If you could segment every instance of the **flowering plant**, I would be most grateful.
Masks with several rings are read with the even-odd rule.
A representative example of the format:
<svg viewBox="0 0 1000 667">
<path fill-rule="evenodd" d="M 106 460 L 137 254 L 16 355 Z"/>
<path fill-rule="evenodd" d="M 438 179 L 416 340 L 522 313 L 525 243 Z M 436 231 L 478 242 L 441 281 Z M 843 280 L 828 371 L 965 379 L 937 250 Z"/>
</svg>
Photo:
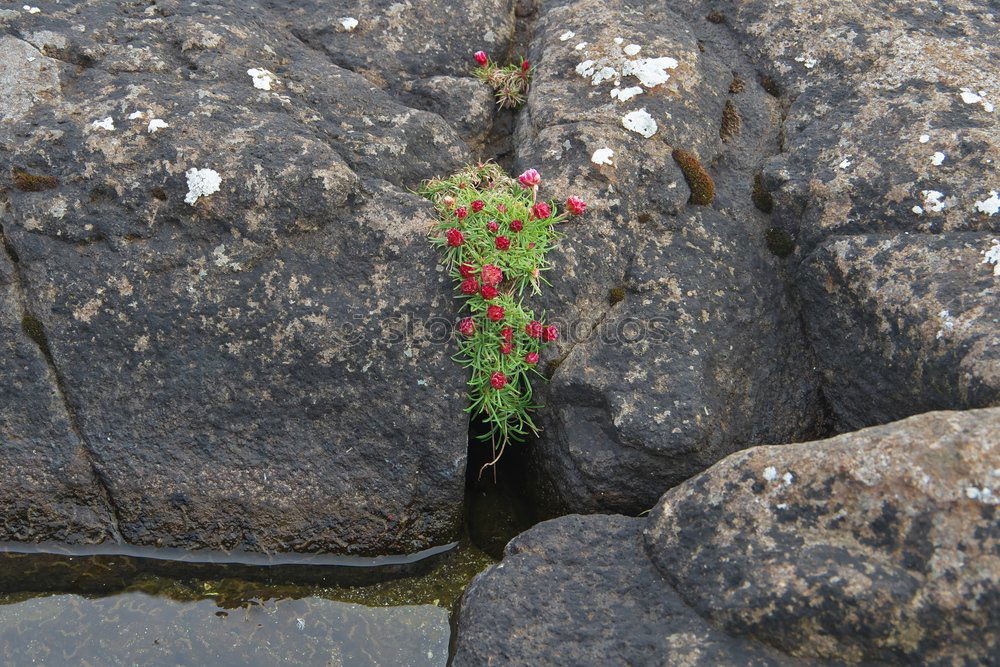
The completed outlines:
<svg viewBox="0 0 1000 667">
<path fill-rule="evenodd" d="M 500 107 L 517 108 L 523 104 L 528 88 L 532 69 L 528 61 L 522 59 L 519 65 L 513 64 L 501 67 L 490 59 L 484 51 L 477 51 L 473 57 L 478 66 L 475 71 L 475 76 L 492 87 Z"/>
<path fill-rule="evenodd" d="M 468 412 L 482 414 L 490 430 L 481 437 L 492 441 L 495 464 L 510 439 L 538 431 L 528 412 L 533 408 L 530 374 L 542 375 L 537 371 L 541 348 L 559 337 L 556 326 L 546 325 L 522 304 L 525 290 L 537 294 L 545 280 L 542 273 L 550 268 L 544 256 L 561 236 L 556 226 L 569 216 L 582 214 L 587 205 L 577 197 L 568 198 L 565 212 L 559 212 L 555 204 L 537 200 L 541 176 L 530 168 L 516 180 L 507 176 L 497 164 L 487 163 L 466 168 L 448 178 L 425 181 L 420 192 L 435 203 L 439 215 L 432 241 L 444 250 L 444 262 L 455 282 L 458 295 L 469 314 L 457 324 L 459 352 L 454 359 L 471 370 Z"/>
</svg>

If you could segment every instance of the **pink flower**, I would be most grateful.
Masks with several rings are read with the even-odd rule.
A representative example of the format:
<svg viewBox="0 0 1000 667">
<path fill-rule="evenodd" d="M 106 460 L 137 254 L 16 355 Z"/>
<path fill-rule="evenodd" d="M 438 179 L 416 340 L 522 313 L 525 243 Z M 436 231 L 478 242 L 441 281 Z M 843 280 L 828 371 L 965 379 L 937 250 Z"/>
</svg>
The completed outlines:
<svg viewBox="0 0 1000 667">
<path fill-rule="evenodd" d="M 536 352 L 530 352 L 525 355 L 524 359 L 526 363 L 531 364 L 536 364 L 539 360 L 539 354 Z"/>
<path fill-rule="evenodd" d="M 512 343 L 506 342 L 502 342 L 499 347 L 501 354 L 508 355 L 512 353 L 513 347 Z"/>
<path fill-rule="evenodd" d="M 503 277 L 502 271 L 497 267 L 491 264 L 487 264 L 482 267 L 481 274 L 482 282 L 487 285 L 491 285 L 496 286 L 502 281 Z"/>
<path fill-rule="evenodd" d="M 492 321 L 497 322 L 503 320 L 505 313 L 504 309 L 502 307 L 494 305 L 490 305 L 487 310 L 487 317 Z"/>
<path fill-rule="evenodd" d="M 505 375 L 501 372 L 498 371 L 493 373 L 490 377 L 490 383 L 493 388 L 497 390 L 501 390 L 505 387 L 507 383 L 507 379 Z"/>
<path fill-rule="evenodd" d="M 475 323 L 471 317 L 468 317 L 461 320 L 458 325 L 458 331 L 464 335 L 470 337 L 474 334 L 475 330 Z"/>
<path fill-rule="evenodd" d="M 506 205 L 502 203 L 498 203 L 496 208 L 498 212 L 503 213 L 507 211 Z"/>
<path fill-rule="evenodd" d="M 546 202 L 539 202 L 532 207 L 531 212 L 532 216 L 538 219 L 542 219 L 543 220 L 549 218 L 551 214 L 551 209 Z"/>
<path fill-rule="evenodd" d="M 472 211 L 477 213 L 483 210 L 485 203 L 480 200 L 474 200 L 471 204 Z"/>
<path fill-rule="evenodd" d="M 476 273 L 475 267 L 471 264 L 467 263 L 463 263 L 460 267 L 460 274 L 462 278 L 466 279 L 474 277 Z"/>
<path fill-rule="evenodd" d="M 532 320 L 529 324 L 526 325 L 525 330 L 528 336 L 534 338 L 541 338 L 542 334 L 542 326 L 540 322 L 536 320 Z"/>
<path fill-rule="evenodd" d="M 540 174 L 534 169 L 528 169 L 520 175 L 518 179 L 522 186 L 527 188 L 539 185 L 541 181 Z"/>
<path fill-rule="evenodd" d="M 466 218 L 468 214 L 468 210 L 464 207 L 459 207 L 455 212 L 456 217 L 460 220 L 462 220 Z"/>
<path fill-rule="evenodd" d="M 516 232 L 522 231 L 523 227 L 523 222 L 518 219 L 514 219 L 510 224 L 511 229 Z"/>
<path fill-rule="evenodd" d="M 510 245 L 510 241 L 507 237 L 503 236 L 497 236 L 495 240 L 495 245 L 498 250 L 504 251 L 509 249 Z"/>
<path fill-rule="evenodd" d="M 509 327 L 504 327 L 501 331 L 501 336 L 503 340 L 509 343 L 512 342 L 514 333 L 512 328 L 508 326 Z"/>
<path fill-rule="evenodd" d="M 442 203 L 449 209 L 453 207 L 455 203 L 454 197 L 450 196 L 446 196 L 442 199 Z"/>
<path fill-rule="evenodd" d="M 479 290 L 479 283 L 475 278 L 471 277 L 462 282 L 460 288 L 463 293 L 469 295 L 476 294 Z"/>
<path fill-rule="evenodd" d="M 556 340 L 558 337 L 558 331 L 557 327 L 553 325 L 545 326 L 542 332 L 542 338 L 544 342 L 550 342 Z"/>
<path fill-rule="evenodd" d="M 571 196 L 566 201 L 566 206 L 573 215 L 581 215 L 585 210 L 587 205 L 583 200 L 575 196 Z"/>
<path fill-rule="evenodd" d="M 481 289 L 481 295 L 484 300 L 489 301 L 495 298 L 498 294 L 497 288 L 489 285 L 483 285 Z"/>
<path fill-rule="evenodd" d="M 495 233 L 499 230 L 499 225 L 496 220 L 492 220 L 487 223 L 487 227 L 490 232 Z"/>
<path fill-rule="evenodd" d="M 487 54 L 483 51 L 477 51 L 473 56 L 475 60 L 480 66 L 485 67 L 488 62 L 488 58 Z"/>
<path fill-rule="evenodd" d="M 461 246 L 464 242 L 464 235 L 457 228 L 449 228 L 446 233 L 447 244 L 452 247 L 456 247 Z"/>
</svg>

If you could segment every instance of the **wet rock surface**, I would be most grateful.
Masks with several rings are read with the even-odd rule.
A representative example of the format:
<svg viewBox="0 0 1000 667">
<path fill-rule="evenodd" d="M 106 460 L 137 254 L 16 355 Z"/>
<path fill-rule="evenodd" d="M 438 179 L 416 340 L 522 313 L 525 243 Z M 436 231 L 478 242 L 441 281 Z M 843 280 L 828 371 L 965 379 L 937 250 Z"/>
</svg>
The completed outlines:
<svg viewBox="0 0 1000 667">
<path fill-rule="evenodd" d="M 113 507 L 111 523 L 84 535 L 89 541 L 116 530 L 131 544 L 277 551 L 408 552 L 455 539 L 460 522 L 466 442 L 461 372 L 422 330 L 429 316 L 450 317 L 450 298 L 432 268 L 436 259 L 425 237 L 431 209 L 405 189 L 468 160 L 468 148 L 441 117 L 404 106 L 360 76 L 336 66 L 245 3 L 216 3 L 211 10 L 170 2 L 144 6 L 80 2 L 4 19 L 5 48 L 58 72 L 59 88 L 43 95 L 31 65 L 15 75 L 35 104 L 11 106 L 19 119 L 2 127 L 5 212 L 3 230 L 10 262 L 16 257 L 24 297 L 9 318 L 33 317 L 51 357 L 76 432 L 63 436 L 78 459 L 85 449 Z M 6 439 L 25 451 L 42 443 L 38 432 L 16 422 Z M 57 388 L 36 357 L 38 391 L 47 399 Z M 31 540 L 64 536 L 53 527 L 30 534 Z"/>
<path fill-rule="evenodd" d="M 840 430 L 847 431 L 937 409 L 986 407 L 1000 403 L 1000 285 L 984 255 L 992 247 L 993 235 L 964 231 L 939 235 L 863 236 L 831 237 L 806 259 L 800 270 L 798 282 L 809 339 L 824 377 L 824 390 Z"/>
<path fill-rule="evenodd" d="M 584 1 L 547 8 L 536 28 L 530 59 L 539 68 L 518 126 L 518 163 L 539 168 L 554 191 L 580 194 L 592 205 L 583 220 L 569 223 L 553 256 L 552 287 L 542 299 L 549 318 L 561 322 L 564 338 L 549 365 L 551 384 L 543 389 L 542 433 L 534 453 L 569 510 L 639 512 L 652 506 L 663 491 L 736 450 L 756 444 L 788 442 L 810 436 L 821 422 L 818 385 L 794 307 L 783 282 L 781 261 L 766 248 L 767 217 L 752 205 L 753 173 L 779 145 L 780 110 L 776 101 L 754 82 L 752 69 L 734 42 L 720 39 L 708 49 L 687 19 L 667 4 Z M 709 206 L 691 204 L 692 182 L 673 156 L 677 148 L 690 153 L 714 182 L 714 198 Z M 652 126 L 627 127 L 644 115 L 656 124 Z"/>
<path fill-rule="evenodd" d="M 817 442 L 751 449 L 731 456 L 704 473 L 667 492 L 650 515 L 646 536 L 649 553 L 659 570 L 694 608 L 726 631 L 755 637 L 797 656 L 860 661 L 990 663 L 1000 642 L 998 626 L 1000 570 L 997 511 L 1000 493 L 1000 408 L 962 412 L 935 412 Z"/>
<path fill-rule="evenodd" d="M 718 631 L 682 602 L 644 555 L 641 531 L 643 520 L 618 516 L 596 515 L 587 516 L 571 515 L 537 525 L 508 544 L 503 561 L 478 576 L 468 588 L 462 603 L 453 665 L 514 664 L 621 664 L 764 665 L 784 663 L 776 653 L 754 642 L 734 639 Z"/>
<path fill-rule="evenodd" d="M 936 412 L 822 441 L 752 448 L 732 455 L 665 494 L 648 518 L 597 515 L 564 517 L 540 524 L 509 543 L 503 561 L 476 577 L 462 599 L 455 664 L 526 663 L 595 664 L 828 664 L 824 661 L 903 664 L 991 664 L 1000 639 L 996 625 L 1000 568 L 996 512 L 1000 490 L 997 447 L 1000 442 L 1000 408 L 962 412 Z"/>
</svg>

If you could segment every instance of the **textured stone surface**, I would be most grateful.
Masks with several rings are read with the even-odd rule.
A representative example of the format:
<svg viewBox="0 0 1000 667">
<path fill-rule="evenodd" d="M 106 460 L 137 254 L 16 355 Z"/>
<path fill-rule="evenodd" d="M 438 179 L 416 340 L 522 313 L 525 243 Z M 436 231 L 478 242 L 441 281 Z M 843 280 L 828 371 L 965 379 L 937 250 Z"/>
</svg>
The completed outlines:
<svg viewBox="0 0 1000 667">
<path fill-rule="evenodd" d="M 713 628 L 684 603 L 663 580 L 643 552 L 640 519 L 600 515 L 584 516 L 572 515 L 537 525 L 508 544 L 503 561 L 477 576 L 467 590 L 461 605 L 454 665 L 529 664 L 586 665 L 660 664 L 665 665 L 769 665 L 787 662 L 755 642 L 731 638 Z"/>
<path fill-rule="evenodd" d="M 467 428 L 462 415 L 462 371 L 448 359 L 449 349 L 423 335 L 426 318 L 452 314 L 447 289 L 432 269 L 436 257 L 425 237 L 433 213 L 420 199 L 405 191 L 431 175 L 449 171 L 468 159 L 467 147 L 441 117 L 405 106 L 292 37 L 265 9 L 235 2 L 214 3 L 211 9 L 171 1 L 141 6 L 94 1 L 69 3 L 4 19 L 4 29 L 60 61 L 60 89 L 0 129 L 0 166 L 7 205 L 2 228 L 23 279 L 23 312 L 38 319 L 80 438 L 106 486 L 123 539 L 134 544 L 260 550 L 407 552 L 454 539 L 460 521 Z M 45 445 L 28 423 L 4 439 L 25 448 Z M 190 187 L 191 169 L 215 171 L 217 191 Z M 17 169 L 56 185 L 25 190 L 17 184 Z M 36 360 L 38 392 L 53 381 Z M 52 452 L 77 445 L 70 435 L 49 444 Z M 64 536 L 54 528 L 24 534 L 32 539 Z M 28 46 L 12 47 L 7 52 L 29 54 Z"/>
<path fill-rule="evenodd" d="M 824 376 L 824 392 L 841 430 L 851 430 L 937 409 L 974 408 L 1000 404 L 1000 285 L 991 265 L 982 261 L 994 237 L 983 233 L 959 232 L 934 235 L 832 237 L 821 245 L 802 265 L 797 282 L 803 300 L 803 314 L 811 343 Z"/>
<path fill-rule="evenodd" d="M 733 455 L 666 494 L 650 516 L 646 536 L 649 552 L 661 573 L 693 607 L 724 630 L 766 641 L 796 656 L 912 664 L 990 664 L 1000 643 L 1000 537 L 997 513 L 1000 494 L 1000 408 L 962 412 L 934 412 L 818 442 L 755 448 Z"/>
<path fill-rule="evenodd" d="M 551 288 L 542 299 L 549 318 L 560 322 L 564 337 L 548 360 L 560 362 L 541 398 L 543 433 L 534 454 L 570 510 L 637 512 L 650 508 L 663 491 L 733 451 L 755 444 L 787 442 L 809 436 L 819 419 L 817 383 L 794 309 L 783 287 L 781 262 L 765 248 L 766 217 L 752 206 L 753 173 L 778 146 L 779 108 L 761 88 L 748 86 L 732 93 L 734 78 L 752 81 L 753 71 L 733 42 L 723 40 L 702 51 L 695 26 L 664 3 L 580 1 L 548 8 L 537 25 L 530 56 L 538 71 L 518 128 L 518 161 L 543 173 L 545 193 L 580 194 L 591 204 L 585 216 L 566 225 L 566 236 L 552 254 Z M 689 205 L 690 188 L 671 154 L 674 147 L 694 152 L 715 180 L 716 197 L 711 207 Z M 593 83 L 607 67 L 619 75 L 649 59 L 664 59 L 658 71 L 670 77 L 658 86 L 641 85 L 641 77 L 623 76 Z M 644 110 L 658 124 L 649 139 L 622 126 L 625 115 Z M 725 142 L 720 133 L 727 103 L 738 109 L 740 125 Z M 594 163 L 593 154 L 604 149 L 612 149 L 611 165 Z M 620 92 L 637 86 L 642 92 L 624 101 L 611 95 L 616 86 Z"/>
</svg>

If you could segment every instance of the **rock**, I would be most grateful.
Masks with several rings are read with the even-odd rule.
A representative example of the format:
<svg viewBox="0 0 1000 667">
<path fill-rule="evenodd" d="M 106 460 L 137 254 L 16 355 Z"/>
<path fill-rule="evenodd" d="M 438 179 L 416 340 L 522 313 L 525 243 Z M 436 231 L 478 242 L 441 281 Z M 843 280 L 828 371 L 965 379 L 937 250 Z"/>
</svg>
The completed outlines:
<svg viewBox="0 0 1000 667">
<path fill-rule="evenodd" d="M 650 516 L 646 536 L 648 551 L 659 570 L 690 605 L 724 631 L 755 638 L 797 657 L 903 664 L 987 664 L 994 661 L 1000 641 L 1000 536 L 997 514 L 1000 485 L 1000 408 L 962 412 L 935 412 L 817 442 L 750 449 L 733 455 L 665 494 Z"/>
<path fill-rule="evenodd" d="M 435 113 L 446 119 L 470 147 L 481 147 L 493 123 L 493 112 L 496 106 L 494 96 L 491 90 L 485 83 L 470 77 L 437 76 L 419 80 L 407 86 L 407 95 L 404 99 L 412 106 Z"/>
<path fill-rule="evenodd" d="M 873 0 L 834 0 L 818 15 L 812 2 L 773 3 L 763 0 L 733 2 L 697 2 L 692 12 L 720 11 L 726 21 L 710 29 L 719 34 L 734 34 L 761 66 L 766 77 L 788 105 L 783 153 L 772 158 L 765 169 L 765 181 L 774 192 L 776 222 L 799 234 L 802 246 L 808 250 L 831 234 L 891 232 L 932 233 L 961 230 L 1000 230 L 1000 214 L 984 212 L 976 203 L 987 201 L 992 191 L 1000 190 L 1000 176 L 994 166 L 1000 161 L 1000 69 L 985 64 L 997 62 L 993 5 L 981 0 L 961 0 L 946 7 L 924 0 L 890 8 Z"/>
<path fill-rule="evenodd" d="M 9 63 L 19 63 L 17 67 L 7 66 L 0 69 L 0 89 L 5 92 L 0 100 L 0 123 L 12 123 L 20 119 L 36 101 L 51 99 L 60 93 L 59 80 L 60 63 L 44 56 L 29 43 L 8 35 L 2 35 L 0 39 L 0 62 Z"/>
<path fill-rule="evenodd" d="M 993 235 L 972 232 L 956 232 L 936 235 L 830 237 L 802 264 L 797 284 L 802 296 L 803 313 L 812 347 L 824 376 L 824 393 L 841 430 L 851 430 L 937 409 L 964 409 L 1000 405 L 1000 288 L 991 265 L 984 262 L 984 254 L 992 247 Z"/>
<path fill-rule="evenodd" d="M 546 8 L 538 23 L 529 58 L 538 70 L 518 126 L 518 164 L 543 173 L 542 194 L 560 200 L 580 194 L 590 204 L 585 216 L 564 226 L 565 237 L 551 254 L 550 288 L 539 302 L 564 335 L 550 359 L 551 385 L 541 391 L 543 433 L 534 449 L 535 458 L 570 510 L 637 513 L 651 507 L 665 490 L 734 451 L 756 444 L 780 443 L 810 437 L 820 420 L 818 384 L 794 308 L 783 283 L 782 264 L 766 247 L 767 218 L 752 205 L 753 175 L 779 144 L 780 111 L 774 99 L 757 87 L 732 93 L 734 77 L 752 81 L 753 70 L 733 41 L 718 40 L 710 47 L 700 44 L 697 26 L 663 3 L 577 1 Z M 691 190 L 672 153 L 676 148 L 694 154 L 716 183 L 712 206 L 690 205 Z M 649 119 L 634 127 L 646 133 L 656 124 L 651 137 L 625 128 L 625 119 Z"/>
<path fill-rule="evenodd" d="M 503 561 L 477 576 L 466 590 L 460 609 L 453 664 L 457 666 L 493 664 L 549 664 L 572 665 L 611 664 L 772 665 L 784 662 L 779 656 L 754 642 L 731 638 L 718 631 L 691 610 L 663 580 L 644 553 L 641 532 L 642 520 L 618 516 L 585 516 L 571 515 L 537 525 L 508 544 Z"/>
<path fill-rule="evenodd" d="M 282 28 L 276 14 L 233 1 L 215 2 L 209 17 L 201 6 L 167 0 L 143 7 L 94 1 L 69 3 L 4 21 L 10 35 L 62 34 L 66 44 L 48 37 L 37 41 L 58 46 L 59 90 L 31 97 L 33 104 L 0 129 L 0 167 L 8 203 L 2 226 L 11 252 L 19 257 L 21 303 L 6 307 L 5 318 L 36 317 L 51 355 L 53 372 L 19 338 L 23 385 L 39 396 L 38 420 L 53 414 L 49 435 L 30 420 L 6 438 L 80 473 L 53 478 L 45 497 L 67 497 L 95 514 L 76 528 L 59 522 L 10 529 L 25 539 L 98 539 L 115 529 L 130 544 L 170 547 L 372 554 L 410 552 L 456 539 L 461 517 L 467 432 L 462 369 L 451 362 L 447 337 L 427 328 L 453 314 L 450 289 L 433 268 L 438 258 L 425 236 L 434 218 L 430 205 L 406 191 L 431 176 L 449 172 L 469 159 L 468 148 L 439 116 L 404 106 L 362 77 L 336 66 Z M 103 525 L 87 458 L 105 484 L 116 525 Z M 25 43 L 6 37 L 6 54 L 38 53 Z M 17 411 L 10 387 L 4 388 L 0 415 Z M 60 381 L 65 407 L 54 399 L 53 371 Z M 44 187 L 21 188 L 22 171 Z M 18 523 L 13 509 L 4 508 L 2 520 Z"/>
</svg>

